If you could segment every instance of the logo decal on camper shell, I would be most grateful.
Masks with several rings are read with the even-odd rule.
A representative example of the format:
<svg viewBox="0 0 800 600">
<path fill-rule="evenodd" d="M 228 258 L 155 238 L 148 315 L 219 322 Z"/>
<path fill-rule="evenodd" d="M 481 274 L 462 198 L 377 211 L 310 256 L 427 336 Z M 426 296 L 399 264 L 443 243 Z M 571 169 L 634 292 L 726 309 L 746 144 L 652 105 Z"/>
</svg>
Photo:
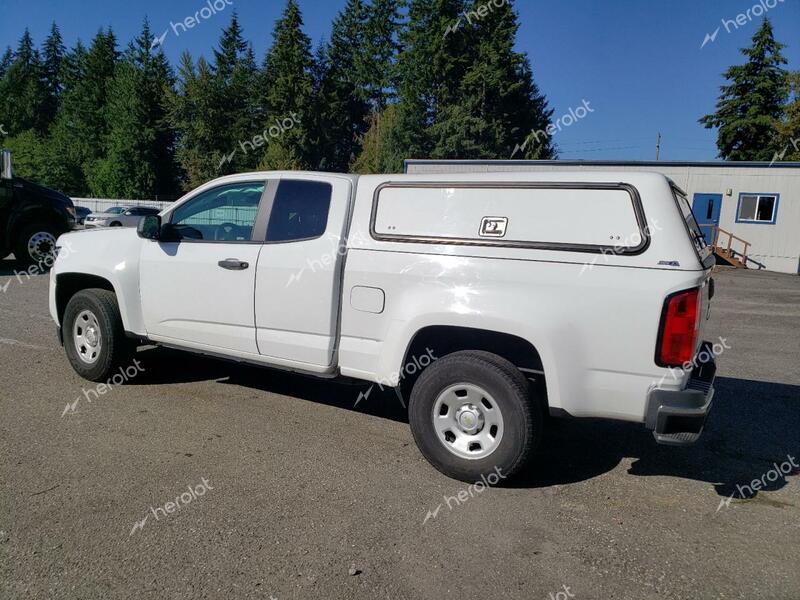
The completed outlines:
<svg viewBox="0 0 800 600">
<path fill-rule="evenodd" d="M 503 237 L 506 232 L 508 221 L 508 217 L 483 217 L 481 221 L 479 232 L 479 236 L 484 237 Z"/>
</svg>

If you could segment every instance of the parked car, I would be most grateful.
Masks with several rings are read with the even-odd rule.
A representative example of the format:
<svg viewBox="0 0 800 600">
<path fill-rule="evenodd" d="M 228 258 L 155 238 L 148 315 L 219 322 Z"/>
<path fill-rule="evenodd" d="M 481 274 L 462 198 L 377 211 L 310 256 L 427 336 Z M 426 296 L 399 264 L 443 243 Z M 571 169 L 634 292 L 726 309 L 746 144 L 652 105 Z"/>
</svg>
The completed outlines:
<svg viewBox="0 0 800 600">
<path fill-rule="evenodd" d="M 159 213 L 160 209 L 151 207 L 139 206 L 131 207 L 112 207 L 100 213 L 93 213 L 86 217 L 84 225 L 86 229 L 101 227 L 136 227 L 142 216 L 149 215 L 155 215 Z"/>
<path fill-rule="evenodd" d="M 85 220 L 87 216 L 91 215 L 91 211 L 89 208 L 80 206 L 75 206 L 76 217 L 76 221 L 78 225 L 84 225 Z"/>
<path fill-rule="evenodd" d="M 550 416 L 610 418 L 644 424 L 661 444 L 684 445 L 697 440 L 713 399 L 714 358 L 702 336 L 713 292 L 712 259 L 683 192 L 661 174 L 634 172 L 578 172 L 357 176 L 296 172 L 263 172 L 228 176 L 207 183 L 176 202 L 163 214 L 143 217 L 138 229 L 66 234 L 59 241 L 74 250 L 57 258 L 50 284 L 49 307 L 72 368 L 85 379 L 102 382 L 128 362 L 137 343 L 152 343 L 202 354 L 325 377 L 341 375 L 371 383 L 353 402 L 375 402 L 375 387 L 394 389 L 408 405 L 410 427 L 421 453 L 443 474 L 473 482 L 493 472 L 512 477 L 528 464 Z"/>
<path fill-rule="evenodd" d="M 19 263 L 26 265 L 38 264 L 45 269 L 52 257 L 57 237 L 72 228 L 75 222 L 75 210 L 71 199 L 58 191 L 47 188 L 13 175 L 11 153 L 4 149 L 0 154 L 0 258 L 4 258 L 12 252 Z"/>
</svg>

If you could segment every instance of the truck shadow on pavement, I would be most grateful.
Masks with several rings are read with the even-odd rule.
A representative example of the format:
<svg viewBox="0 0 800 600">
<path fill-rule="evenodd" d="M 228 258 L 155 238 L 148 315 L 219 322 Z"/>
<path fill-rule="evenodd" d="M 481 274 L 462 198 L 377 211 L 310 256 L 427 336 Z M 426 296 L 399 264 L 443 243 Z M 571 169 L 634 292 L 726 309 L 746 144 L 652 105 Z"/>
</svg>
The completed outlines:
<svg viewBox="0 0 800 600">
<path fill-rule="evenodd" d="M 20 283 L 24 283 L 35 277 L 49 276 L 49 268 L 46 264 L 34 265 L 25 265 L 12 258 L 0 259 L 0 277 L 8 276 L 16 278 Z"/>
<path fill-rule="evenodd" d="M 722 498 L 749 499 L 759 494 L 752 482 L 759 479 L 761 491 L 774 491 L 786 486 L 788 477 L 800 475 L 800 396 L 800 386 L 718 377 L 715 382 L 716 390 L 713 407 L 700 440 L 694 446 L 674 447 L 657 445 L 651 433 L 642 426 L 620 422 L 590 419 L 578 419 L 555 422 L 546 435 L 533 470 L 516 483 L 514 487 L 541 487 L 579 482 L 609 471 L 627 457 L 635 458 L 627 473 L 638 476 L 667 476 L 691 479 L 711 484 Z"/>
<path fill-rule="evenodd" d="M 627 473 L 637 476 L 667 476 L 691 479 L 711 484 L 722 499 L 754 498 L 760 492 L 751 485 L 754 480 L 762 480 L 761 491 L 773 491 L 785 487 L 788 477 L 800 475 L 796 466 L 774 478 L 770 474 L 792 458 L 800 466 L 800 386 L 717 377 L 714 404 L 703 435 L 693 447 L 671 447 L 657 445 L 651 433 L 639 424 L 597 419 L 551 419 L 542 444 L 529 470 L 510 485 L 517 488 L 541 488 L 585 481 L 611 471 L 627 458 L 635 459 Z M 161 348 L 155 348 L 138 353 L 146 371 L 125 385 L 151 385 L 208 380 L 227 385 L 235 385 L 362 413 L 403 423 L 408 423 L 407 411 L 393 391 L 365 383 L 339 379 L 329 380 L 216 360 Z"/>
<path fill-rule="evenodd" d="M 345 409 L 355 410 L 363 413 L 408 424 L 407 412 L 393 391 L 388 388 L 382 391 L 378 385 L 343 378 L 327 379 L 293 373 L 271 368 L 262 368 L 228 361 L 209 358 L 185 352 L 158 347 L 140 350 L 135 357 L 143 362 L 144 371 L 135 378 L 128 381 L 125 385 L 153 385 L 211 380 L 221 384 L 236 385 Z"/>
</svg>

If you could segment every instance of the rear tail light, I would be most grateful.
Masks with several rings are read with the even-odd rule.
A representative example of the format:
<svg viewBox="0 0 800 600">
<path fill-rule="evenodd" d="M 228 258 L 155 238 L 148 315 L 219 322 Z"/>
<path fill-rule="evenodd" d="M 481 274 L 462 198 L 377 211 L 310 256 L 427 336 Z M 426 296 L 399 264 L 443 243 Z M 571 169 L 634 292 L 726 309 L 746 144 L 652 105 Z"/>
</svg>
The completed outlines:
<svg viewBox="0 0 800 600">
<path fill-rule="evenodd" d="M 656 355 L 656 363 L 662 367 L 676 367 L 693 360 L 699 331 L 701 294 L 699 288 L 673 293 L 665 301 L 660 324 Z"/>
</svg>

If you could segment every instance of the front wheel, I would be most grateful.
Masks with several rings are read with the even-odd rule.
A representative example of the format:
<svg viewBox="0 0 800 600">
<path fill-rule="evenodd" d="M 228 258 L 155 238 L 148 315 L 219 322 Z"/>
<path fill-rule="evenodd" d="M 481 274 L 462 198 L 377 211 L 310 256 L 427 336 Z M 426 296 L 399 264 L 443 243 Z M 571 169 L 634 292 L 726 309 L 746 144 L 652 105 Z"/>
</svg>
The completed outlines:
<svg viewBox="0 0 800 600">
<path fill-rule="evenodd" d="M 433 466 L 446 475 L 463 481 L 474 482 L 486 476 L 491 484 L 515 476 L 529 461 L 541 437 L 543 418 L 531 396 L 530 386 L 522 373 L 506 359 L 487 352 L 461 351 L 443 357 L 425 370 L 414 385 L 409 403 L 409 419 L 412 432 L 420 451 Z M 491 473 L 497 473 L 493 483 Z"/>
<path fill-rule="evenodd" d="M 123 365 L 132 358 L 134 347 L 130 340 L 126 338 L 115 294 L 109 290 L 99 289 L 86 289 L 75 294 L 68 302 L 62 321 L 62 335 L 67 356 L 73 368 L 80 376 L 92 381 L 106 381 L 113 370 Z"/>
</svg>

